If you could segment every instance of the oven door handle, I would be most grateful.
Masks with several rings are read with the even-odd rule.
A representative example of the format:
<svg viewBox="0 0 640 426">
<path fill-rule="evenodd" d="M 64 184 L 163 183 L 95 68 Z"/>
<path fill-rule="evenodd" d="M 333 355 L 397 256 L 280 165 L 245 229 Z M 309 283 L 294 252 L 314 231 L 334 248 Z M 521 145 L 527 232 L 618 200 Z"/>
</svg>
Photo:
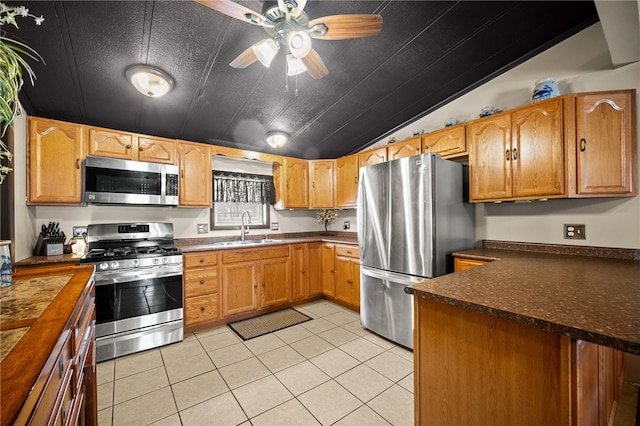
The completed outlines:
<svg viewBox="0 0 640 426">
<path fill-rule="evenodd" d="M 152 271 L 146 272 L 130 272 L 132 271 L 124 272 L 114 271 L 113 273 L 103 272 L 96 275 L 95 286 L 105 285 L 135 281 L 145 279 L 163 278 L 173 276 L 178 276 L 182 275 L 182 268 L 181 265 L 177 271 L 175 267 L 165 271 L 155 269 Z"/>
</svg>

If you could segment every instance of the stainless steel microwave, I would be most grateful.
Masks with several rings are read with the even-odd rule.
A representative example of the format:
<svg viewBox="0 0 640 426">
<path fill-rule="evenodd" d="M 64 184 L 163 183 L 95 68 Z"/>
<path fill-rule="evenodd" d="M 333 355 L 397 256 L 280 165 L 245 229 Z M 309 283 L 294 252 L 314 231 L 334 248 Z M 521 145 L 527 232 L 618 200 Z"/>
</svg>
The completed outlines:
<svg viewBox="0 0 640 426">
<path fill-rule="evenodd" d="M 120 204 L 178 206 L 179 184 L 178 167 L 173 165 L 125 160 L 105 157 L 87 156 L 84 162 L 84 194 L 83 201 L 88 204 Z"/>
</svg>

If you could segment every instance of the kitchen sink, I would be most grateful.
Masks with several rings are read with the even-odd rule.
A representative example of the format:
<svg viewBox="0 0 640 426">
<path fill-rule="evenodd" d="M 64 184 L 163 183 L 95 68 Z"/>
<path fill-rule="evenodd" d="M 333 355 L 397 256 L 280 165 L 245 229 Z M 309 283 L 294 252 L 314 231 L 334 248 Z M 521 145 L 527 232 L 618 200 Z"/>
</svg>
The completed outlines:
<svg viewBox="0 0 640 426">
<path fill-rule="evenodd" d="M 282 240 L 272 239 L 263 239 L 261 240 L 245 240 L 243 241 L 239 240 L 229 241 L 225 241 L 213 243 L 213 246 L 220 247 L 224 247 L 247 246 L 251 246 L 282 242 Z"/>
</svg>

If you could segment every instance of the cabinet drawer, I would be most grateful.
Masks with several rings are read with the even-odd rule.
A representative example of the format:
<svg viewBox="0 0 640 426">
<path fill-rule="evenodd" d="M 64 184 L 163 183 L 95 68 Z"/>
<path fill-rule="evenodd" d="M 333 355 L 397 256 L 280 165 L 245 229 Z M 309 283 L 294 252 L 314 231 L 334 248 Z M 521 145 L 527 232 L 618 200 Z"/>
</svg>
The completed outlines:
<svg viewBox="0 0 640 426">
<path fill-rule="evenodd" d="M 360 254 L 359 253 L 359 249 L 357 246 L 353 245 L 336 245 L 335 250 L 336 257 L 337 256 L 350 257 L 359 259 Z"/>
<path fill-rule="evenodd" d="M 188 270 L 184 272 L 185 297 L 197 296 L 211 293 L 218 292 L 219 277 L 218 272 L 218 268 L 200 268 L 202 269 Z"/>
<path fill-rule="evenodd" d="M 454 257 L 454 272 L 458 272 L 478 266 L 485 264 L 487 261 L 477 259 Z"/>
<path fill-rule="evenodd" d="M 218 301 L 218 296 L 217 292 L 212 294 L 193 297 L 189 297 L 185 299 L 186 313 L 186 317 L 185 321 L 187 326 L 205 321 L 218 319 L 219 314 Z"/>
<path fill-rule="evenodd" d="M 199 252 L 193 253 L 184 254 L 184 268 L 189 268 L 201 266 L 212 266 L 217 265 L 218 261 L 218 252 Z"/>
<path fill-rule="evenodd" d="M 246 249 L 232 249 L 223 251 L 223 263 L 227 264 L 228 263 L 243 262 L 261 260 L 268 258 L 287 257 L 289 256 L 289 245 L 280 245 L 278 246 L 271 246 L 268 248 Z"/>
</svg>

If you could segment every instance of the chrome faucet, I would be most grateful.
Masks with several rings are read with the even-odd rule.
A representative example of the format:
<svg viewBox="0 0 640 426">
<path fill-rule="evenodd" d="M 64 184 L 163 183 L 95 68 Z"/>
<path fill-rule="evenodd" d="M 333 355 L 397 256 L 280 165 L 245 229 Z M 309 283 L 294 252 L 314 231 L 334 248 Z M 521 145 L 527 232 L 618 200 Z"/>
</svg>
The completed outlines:
<svg viewBox="0 0 640 426">
<path fill-rule="evenodd" d="M 245 241 L 245 235 L 248 234 L 249 230 L 248 225 L 251 224 L 251 217 L 248 211 L 244 210 L 242 211 L 241 220 L 241 241 Z M 245 213 L 248 218 L 248 220 L 247 225 L 245 225 Z"/>
</svg>

